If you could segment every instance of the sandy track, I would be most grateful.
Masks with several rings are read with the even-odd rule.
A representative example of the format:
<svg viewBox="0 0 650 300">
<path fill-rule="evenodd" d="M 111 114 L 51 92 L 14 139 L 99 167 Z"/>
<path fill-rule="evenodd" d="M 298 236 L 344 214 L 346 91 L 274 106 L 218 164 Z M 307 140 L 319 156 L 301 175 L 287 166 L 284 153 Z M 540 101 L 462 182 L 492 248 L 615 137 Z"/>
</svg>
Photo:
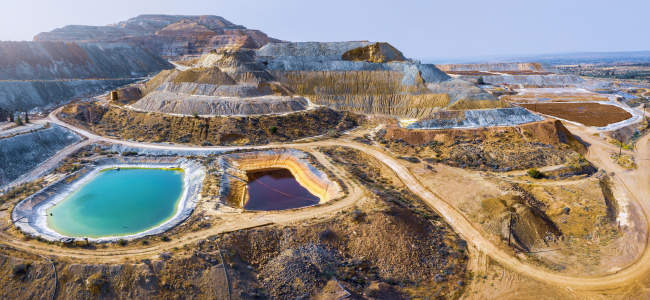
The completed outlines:
<svg viewBox="0 0 650 300">
<path fill-rule="evenodd" d="M 499 264 L 520 274 L 542 282 L 573 290 L 585 290 L 600 291 L 622 287 L 650 274 L 650 252 L 647 246 L 648 235 L 644 251 L 638 260 L 614 273 L 592 276 L 569 276 L 555 273 L 548 270 L 531 266 L 506 253 L 487 240 L 472 223 L 443 199 L 427 188 L 400 162 L 382 151 L 364 145 L 343 141 L 329 141 L 304 144 L 297 144 L 238 147 L 225 147 L 171 146 L 121 141 L 98 136 L 60 121 L 53 114 L 49 117 L 51 122 L 61 125 L 88 137 L 89 142 L 101 141 L 141 148 L 185 150 L 216 149 L 229 150 L 249 148 L 290 147 L 307 149 L 312 146 L 333 145 L 346 146 L 360 150 L 375 157 L 391 168 L 409 189 L 440 213 L 455 231 L 474 246 L 479 251 L 486 254 Z M 588 130 L 577 127 L 571 131 L 589 144 L 589 158 L 599 162 L 599 167 L 616 173 L 615 182 L 623 187 L 633 201 L 641 207 L 647 221 L 650 211 L 650 202 L 644 201 L 650 194 L 650 152 L 648 148 L 649 135 L 638 140 L 639 151 L 636 155 L 639 161 L 639 169 L 634 171 L 626 171 L 612 162 L 606 150 L 619 150 L 614 146 L 592 138 Z M 277 216 L 276 222 L 298 220 L 341 208 L 361 197 L 363 193 L 360 187 L 352 185 L 351 193 L 345 200 L 337 202 L 332 205 L 314 209 L 307 209 L 283 216 Z M 163 249 L 181 245 L 231 228 L 235 229 L 239 226 L 223 226 L 218 229 L 200 233 L 200 237 L 187 240 L 180 240 L 154 247 L 139 250 L 125 251 L 121 255 L 128 255 L 152 253 Z M 322 155 L 316 156 L 325 166 L 332 167 Z M 87 255 L 99 255 L 102 251 L 90 251 Z M 25 247 L 19 242 L 14 244 L 20 247 Z M 60 256 L 67 253 L 55 253 Z M 113 259 L 120 255 L 112 255 Z"/>
</svg>

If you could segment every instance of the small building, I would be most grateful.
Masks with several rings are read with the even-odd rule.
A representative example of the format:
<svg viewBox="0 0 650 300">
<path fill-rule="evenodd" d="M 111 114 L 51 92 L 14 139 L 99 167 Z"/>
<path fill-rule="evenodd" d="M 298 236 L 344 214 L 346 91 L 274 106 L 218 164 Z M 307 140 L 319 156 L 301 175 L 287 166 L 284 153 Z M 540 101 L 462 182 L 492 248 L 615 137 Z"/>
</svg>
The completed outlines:
<svg viewBox="0 0 650 300">
<path fill-rule="evenodd" d="M 118 93 L 117 91 L 111 91 L 110 94 L 110 99 L 111 101 L 115 101 L 119 100 Z"/>
</svg>

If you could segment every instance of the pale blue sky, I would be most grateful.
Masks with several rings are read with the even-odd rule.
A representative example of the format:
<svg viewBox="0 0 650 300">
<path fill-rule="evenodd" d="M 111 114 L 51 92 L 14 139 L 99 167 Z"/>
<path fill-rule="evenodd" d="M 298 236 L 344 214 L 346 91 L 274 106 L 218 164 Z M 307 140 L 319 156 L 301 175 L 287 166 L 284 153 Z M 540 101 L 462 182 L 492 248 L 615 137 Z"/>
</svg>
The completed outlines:
<svg viewBox="0 0 650 300">
<path fill-rule="evenodd" d="M 334 0 L 320 1 L 298 0 L 277 1 L 251 0 L 226 1 L 218 0 L 109 0 L 105 1 L 87 0 L 55 0 L 29 1 L 0 0 L 0 40 L 32 40 L 33 35 L 69 24 L 86 25 L 104 25 L 124 20 L 142 14 L 219 15 L 234 23 L 261 30 L 273 37 L 291 41 L 333 41 L 364 40 L 389 42 L 409 57 L 425 60 L 492 55 L 519 55 L 590 51 L 639 51 L 650 50 L 650 41 L 648 37 L 650 0 L 591 0 L 587 1 L 561 0 L 516 1 L 502 0 L 477 1 L 461 0 L 434 1 L 382 0 L 372 1 Z"/>
</svg>

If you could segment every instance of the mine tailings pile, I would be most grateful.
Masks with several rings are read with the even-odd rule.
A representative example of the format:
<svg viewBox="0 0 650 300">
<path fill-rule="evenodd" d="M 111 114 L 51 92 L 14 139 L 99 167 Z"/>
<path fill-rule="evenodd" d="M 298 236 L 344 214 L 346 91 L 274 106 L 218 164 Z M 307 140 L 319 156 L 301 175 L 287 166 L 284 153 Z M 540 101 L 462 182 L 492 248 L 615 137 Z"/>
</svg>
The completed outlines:
<svg viewBox="0 0 650 300">
<path fill-rule="evenodd" d="M 113 44 L 46 42 L 0 42 L 0 106 L 5 110 L 23 110 L 47 106 L 58 102 L 64 103 L 82 95 L 100 93 L 135 81 L 149 74 L 174 67 L 156 54 L 145 48 L 133 45 Z"/>
<path fill-rule="evenodd" d="M 225 204 L 233 207 L 254 210 L 280 210 L 314 205 L 324 203 L 338 197 L 340 193 L 339 185 L 330 180 L 325 174 L 310 164 L 308 155 L 300 151 L 292 149 L 276 149 L 272 150 L 225 155 L 219 158 L 219 164 L 223 171 L 219 193 L 220 201 Z M 295 178 L 295 182 L 291 179 Z"/>
<path fill-rule="evenodd" d="M 463 110 L 470 109 L 487 109 L 509 107 L 506 103 L 468 82 L 451 78 L 431 64 L 423 64 L 409 60 L 398 50 L 386 43 L 353 42 L 327 43 L 310 42 L 306 43 L 270 43 L 258 50 L 234 48 L 223 48 L 206 53 L 192 65 L 192 69 L 185 71 L 170 71 L 162 73 L 140 87 L 142 99 L 132 104 L 135 108 L 147 111 L 182 114 L 197 113 L 201 115 L 245 115 L 283 113 L 308 109 L 311 104 L 323 105 L 334 109 L 366 114 L 378 114 L 409 118 L 421 118 L 443 109 Z"/>
</svg>

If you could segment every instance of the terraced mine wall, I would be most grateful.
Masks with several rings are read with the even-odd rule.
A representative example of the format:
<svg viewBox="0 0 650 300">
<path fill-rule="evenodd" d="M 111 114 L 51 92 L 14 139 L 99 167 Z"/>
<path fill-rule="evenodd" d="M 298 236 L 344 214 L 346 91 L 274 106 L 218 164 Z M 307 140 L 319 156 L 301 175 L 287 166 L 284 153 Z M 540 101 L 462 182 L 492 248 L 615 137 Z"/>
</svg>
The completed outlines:
<svg viewBox="0 0 650 300">
<path fill-rule="evenodd" d="M 100 93 L 132 82 L 151 73 L 173 68 L 171 64 L 156 54 L 145 48 L 133 45 L 119 44 L 84 44 L 53 42 L 0 42 L 0 107 L 7 109 L 25 110 L 57 103 L 63 103 L 84 95 Z"/>
<path fill-rule="evenodd" d="M 154 72 L 174 68 L 171 64 L 156 54 L 145 48 L 134 45 L 122 44 L 114 44 L 46 42 L 0 42 L 0 80 L 53 80 L 76 79 L 118 79 L 142 77 Z"/>
<path fill-rule="evenodd" d="M 256 51 L 256 60 L 262 63 L 272 76 L 298 93 L 305 96 L 315 104 L 324 105 L 337 109 L 369 114 L 380 114 L 412 118 L 420 118 L 445 108 L 460 109 L 498 108 L 507 106 L 492 95 L 465 81 L 453 79 L 432 64 L 421 64 L 407 59 L 394 48 L 366 42 L 346 42 L 342 43 L 301 43 L 269 44 Z M 459 101 L 464 101 L 473 103 L 458 104 L 454 107 L 448 107 Z M 368 56 L 365 61 L 359 61 L 358 55 Z M 375 64 L 374 60 L 388 62 Z M 366 52 L 373 52 L 373 58 Z"/>
<path fill-rule="evenodd" d="M 499 126 L 511 126 L 540 121 L 544 120 L 544 117 L 534 114 L 523 108 L 519 107 L 512 107 L 510 108 L 504 108 L 477 110 L 453 111 L 443 111 L 435 113 L 408 126 L 409 129 L 437 129 L 460 128 L 469 128 Z"/>
<path fill-rule="evenodd" d="M 45 161 L 63 149 L 81 140 L 81 137 L 66 129 L 52 123 L 50 128 L 36 131 L 37 132 L 23 134 L 8 138 L 0 139 L 0 187 L 6 185 Z"/>
<path fill-rule="evenodd" d="M 138 79 L 118 79 L 114 80 L 80 80 L 58 81 L 0 81 L 0 106 L 10 109 L 22 110 L 31 109 L 37 107 L 45 107 L 59 103 L 65 103 L 76 98 L 86 95 L 95 94 L 110 90 L 136 81 Z"/>
<path fill-rule="evenodd" d="M 226 155 L 219 157 L 218 163 L 224 174 L 221 178 L 219 196 L 222 202 L 230 206 L 241 208 L 245 205 L 246 197 L 247 171 L 282 168 L 290 171 L 301 186 L 305 187 L 308 191 L 320 199 L 320 203 L 324 203 L 335 198 L 341 193 L 341 189 L 338 184 L 332 181 L 321 171 L 317 169 L 309 163 L 307 154 L 295 149 L 275 149 L 271 150 L 241 153 Z"/>
<path fill-rule="evenodd" d="M 394 71 L 316 71 L 312 72 L 306 71 L 272 71 L 271 73 L 281 82 L 285 83 L 297 93 L 306 96 L 314 104 L 323 105 L 337 109 L 367 114 L 379 114 L 417 118 L 424 117 L 449 105 L 450 101 L 449 94 L 431 94 L 423 85 L 415 86 L 406 86 L 402 84 L 404 75 L 400 72 Z"/>
<path fill-rule="evenodd" d="M 46 210 L 62 200 L 102 170 L 110 169 L 118 167 L 123 168 L 181 168 L 185 171 L 183 195 L 179 203 L 177 212 L 171 219 L 156 227 L 137 234 L 120 237 L 105 237 L 88 240 L 95 242 L 109 242 L 121 239 L 134 239 L 162 233 L 180 224 L 190 216 L 200 198 L 200 193 L 205 175 L 205 168 L 198 162 L 176 157 L 158 158 L 133 158 L 118 157 L 96 160 L 93 165 L 67 176 L 48 186 L 17 204 L 12 213 L 12 220 L 22 219 L 22 222 L 15 222 L 16 226 L 23 232 L 32 236 L 38 236 L 49 241 L 58 241 L 71 238 L 62 235 L 47 227 Z"/>
</svg>

